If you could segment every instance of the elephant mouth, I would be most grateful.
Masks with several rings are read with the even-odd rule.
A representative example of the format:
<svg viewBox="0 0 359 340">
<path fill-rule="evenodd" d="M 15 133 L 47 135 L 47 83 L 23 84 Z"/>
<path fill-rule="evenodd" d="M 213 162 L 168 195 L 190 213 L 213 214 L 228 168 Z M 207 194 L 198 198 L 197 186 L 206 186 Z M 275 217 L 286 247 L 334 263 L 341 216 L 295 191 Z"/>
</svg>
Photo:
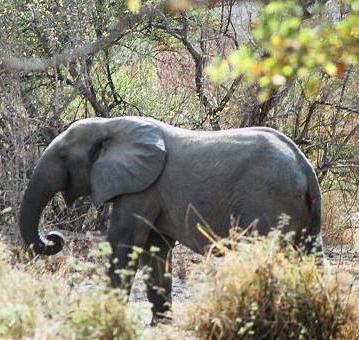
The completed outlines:
<svg viewBox="0 0 359 340">
<path fill-rule="evenodd" d="M 67 174 L 65 189 L 61 191 L 61 193 L 64 199 L 66 204 L 68 207 L 72 205 L 77 199 L 83 196 L 87 196 L 91 194 L 91 190 L 89 188 L 89 184 L 84 181 L 83 180 L 87 176 L 83 176 L 82 180 L 79 181 L 73 180 L 73 176 L 69 171 Z M 81 177 L 81 174 L 78 175 Z"/>
<path fill-rule="evenodd" d="M 75 195 L 75 191 L 73 188 L 73 184 L 71 178 L 71 176 L 69 172 L 67 172 L 66 177 L 66 181 L 65 190 L 61 191 L 62 196 L 65 201 L 67 207 L 71 206 L 77 198 L 77 195 Z"/>
<path fill-rule="evenodd" d="M 81 197 L 88 196 L 91 194 L 91 191 L 84 188 L 78 188 L 73 186 L 69 186 L 67 190 L 61 191 L 61 193 L 65 201 L 67 207 L 70 207 L 77 199 Z"/>
<path fill-rule="evenodd" d="M 63 197 L 67 207 L 73 206 L 72 205 L 78 197 L 70 190 L 65 190 L 67 191 L 62 191 L 61 193 Z"/>
</svg>

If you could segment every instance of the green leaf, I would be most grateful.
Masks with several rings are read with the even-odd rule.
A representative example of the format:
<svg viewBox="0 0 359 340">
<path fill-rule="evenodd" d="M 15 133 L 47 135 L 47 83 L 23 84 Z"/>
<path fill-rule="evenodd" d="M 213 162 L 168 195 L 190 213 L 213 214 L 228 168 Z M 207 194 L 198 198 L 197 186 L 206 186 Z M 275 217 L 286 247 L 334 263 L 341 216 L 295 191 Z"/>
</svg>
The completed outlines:
<svg viewBox="0 0 359 340">
<path fill-rule="evenodd" d="M 149 250 L 150 253 L 155 253 L 160 251 L 160 248 L 155 246 L 151 246 Z"/>
<path fill-rule="evenodd" d="M 312 98 L 313 98 L 318 94 L 320 87 L 320 80 L 317 78 L 310 78 L 306 84 L 305 89 L 305 90 L 307 97 Z"/>
<path fill-rule="evenodd" d="M 206 68 L 206 72 L 211 79 L 214 83 L 220 83 L 224 81 L 229 72 L 229 65 L 227 60 L 223 59 L 215 58 L 217 59 L 214 59 L 211 65 L 210 65 Z"/>
</svg>

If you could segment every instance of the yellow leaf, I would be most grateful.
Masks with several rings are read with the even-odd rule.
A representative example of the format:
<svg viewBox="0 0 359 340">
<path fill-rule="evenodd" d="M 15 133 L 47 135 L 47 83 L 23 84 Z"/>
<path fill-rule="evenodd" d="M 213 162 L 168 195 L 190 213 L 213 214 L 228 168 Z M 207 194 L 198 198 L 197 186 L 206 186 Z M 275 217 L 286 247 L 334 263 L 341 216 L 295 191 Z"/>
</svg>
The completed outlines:
<svg viewBox="0 0 359 340">
<path fill-rule="evenodd" d="M 324 67 L 325 71 L 331 76 L 335 76 L 337 73 L 337 68 L 335 64 L 331 62 L 329 62 L 324 65 Z"/>
<path fill-rule="evenodd" d="M 262 72 L 262 67 L 261 63 L 253 63 L 251 66 L 251 73 L 255 79 L 256 78 L 257 78 L 261 76 Z"/>
<path fill-rule="evenodd" d="M 291 66 L 287 65 L 285 65 L 284 67 L 283 65 L 282 72 L 285 76 L 290 77 L 293 73 L 293 68 Z"/>
<path fill-rule="evenodd" d="M 312 78 L 310 79 L 309 79 L 305 87 L 305 90 L 307 97 L 312 98 L 313 98 L 318 94 L 320 87 L 320 80 L 317 78 Z"/>
<path fill-rule="evenodd" d="M 282 45 L 283 41 L 283 40 L 280 36 L 276 35 L 272 35 L 270 40 L 271 40 L 272 45 L 276 47 L 280 47 Z"/>
<path fill-rule="evenodd" d="M 215 59 L 213 63 L 208 66 L 207 66 L 205 71 L 209 76 L 214 83 L 219 83 L 223 82 L 228 75 L 229 73 L 229 65 L 227 61 L 228 60 Z"/>
<path fill-rule="evenodd" d="M 268 76 L 264 76 L 260 78 L 259 81 L 259 85 L 262 87 L 267 87 L 270 83 L 270 78 Z"/>
<path fill-rule="evenodd" d="M 141 0 L 126 0 L 126 4 L 128 8 L 131 12 L 138 13 L 140 9 L 141 4 Z"/>
<path fill-rule="evenodd" d="M 232 51 L 228 58 L 229 63 L 234 67 L 239 67 L 241 64 L 241 55 L 239 51 Z"/>
<path fill-rule="evenodd" d="M 309 76 L 309 71 L 306 67 L 302 67 L 300 68 L 299 68 L 298 72 L 298 76 L 301 77 L 305 77 Z"/>
<path fill-rule="evenodd" d="M 262 103 L 268 100 L 269 98 L 269 92 L 266 90 L 264 90 L 260 92 L 258 96 L 259 101 Z"/>
</svg>

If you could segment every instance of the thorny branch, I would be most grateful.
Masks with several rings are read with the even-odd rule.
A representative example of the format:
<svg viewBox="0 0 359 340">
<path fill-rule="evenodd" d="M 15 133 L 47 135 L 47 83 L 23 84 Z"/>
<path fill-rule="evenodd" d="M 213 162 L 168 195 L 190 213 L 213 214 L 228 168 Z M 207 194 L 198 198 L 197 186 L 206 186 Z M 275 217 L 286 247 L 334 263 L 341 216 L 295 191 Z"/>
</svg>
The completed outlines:
<svg viewBox="0 0 359 340">
<path fill-rule="evenodd" d="M 221 128 L 219 123 L 220 119 L 219 113 L 223 110 L 231 98 L 237 87 L 240 83 L 243 77 L 239 77 L 234 80 L 224 96 L 223 97 L 218 105 L 214 100 L 210 100 L 209 91 L 205 87 L 205 79 L 204 72 L 206 57 L 203 44 L 203 30 L 201 30 L 201 38 L 199 42 L 201 49 L 197 48 L 193 42 L 191 42 L 188 36 L 189 19 L 185 13 L 182 13 L 180 18 L 181 26 L 180 28 L 173 28 L 170 23 L 167 17 L 162 12 L 159 23 L 153 25 L 155 28 L 160 29 L 180 41 L 187 50 L 194 61 L 195 67 L 195 82 L 197 95 L 206 112 L 206 119 L 208 118 L 211 126 L 213 130 L 220 130 Z"/>
<path fill-rule="evenodd" d="M 56 68 L 62 65 L 69 65 L 82 58 L 91 56 L 104 49 L 110 48 L 124 33 L 143 21 L 153 19 L 158 13 L 158 9 L 152 5 L 146 4 L 140 8 L 139 13 L 126 15 L 116 22 L 116 24 L 109 30 L 107 35 L 103 35 L 102 37 L 91 43 L 86 43 L 77 48 L 67 49 L 61 53 L 48 58 L 21 58 L 8 55 L 2 51 L 0 54 L 0 70 L 3 69 L 10 71 L 35 72 L 44 72 L 51 68 Z"/>
</svg>

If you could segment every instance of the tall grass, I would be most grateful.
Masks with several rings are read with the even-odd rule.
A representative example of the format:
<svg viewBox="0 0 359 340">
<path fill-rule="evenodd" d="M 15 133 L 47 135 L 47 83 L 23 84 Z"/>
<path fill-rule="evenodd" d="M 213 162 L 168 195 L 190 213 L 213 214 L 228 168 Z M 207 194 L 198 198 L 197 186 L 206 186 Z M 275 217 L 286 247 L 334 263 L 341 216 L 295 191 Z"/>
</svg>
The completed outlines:
<svg viewBox="0 0 359 340">
<path fill-rule="evenodd" d="M 227 249 L 223 261 L 205 264 L 206 275 L 201 290 L 195 297 L 195 301 L 190 303 L 184 312 L 186 319 L 183 326 L 189 331 L 193 331 L 200 339 L 357 339 L 359 335 L 359 317 L 357 299 L 348 289 L 348 283 L 344 284 L 336 277 L 331 276 L 321 267 L 317 267 L 315 257 L 304 256 L 288 246 L 284 251 L 280 246 L 279 236 L 274 234 L 267 238 L 254 238 L 240 243 L 232 250 Z"/>
<path fill-rule="evenodd" d="M 355 213 L 359 211 L 359 197 L 354 196 L 348 199 L 345 199 L 342 192 L 338 191 L 330 191 L 323 194 L 323 239 L 326 246 L 348 246 L 353 247 L 358 239 L 358 229 L 353 217 Z"/>
<path fill-rule="evenodd" d="M 106 280 L 101 273 L 86 265 L 80 265 L 70 256 L 56 256 L 51 258 L 31 260 L 25 254 L 0 243 L 0 338 L 10 338 L 19 339 L 24 338 L 47 339 L 135 339 L 137 336 L 135 320 L 127 307 L 127 298 L 122 291 L 107 288 Z"/>
<path fill-rule="evenodd" d="M 127 304 L 127 298 L 122 291 L 108 288 L 108 280 L 104 273 L 103 257 L 96 252 L 88 257 L 98 264 L 78 261 L 70 254 L 58 255 L 53 257 L 32 259 L 16 247 L 12 248 L 0 241 L 0 338 L 26 339 L 135 339 L 148 334 L 147 338 L 180 339 L 193 336 L 202 339 L 359 339 L 359 316 L 358 295 L 350 290 L 350 282 L 345 282 L 339 277 L 328 274 L 324 267 L 318 267 L 315 257 L 305 256 L 288 246 L 284 250 L 278 234 L 274 233 L 267 238 L 243 237 L 240 243 L 231 243 L 231 247 L 221 244 L 225 255 L 219 259 L 203 261 L 199 279 L 194 284 L 199 288 L 188 303 L 174 311 L 175 325 L 160 326 L 151 332 L 147 329 L 145 333 Z M 234 232 L 233 239 L 238 237 Z"/>
</svg>

